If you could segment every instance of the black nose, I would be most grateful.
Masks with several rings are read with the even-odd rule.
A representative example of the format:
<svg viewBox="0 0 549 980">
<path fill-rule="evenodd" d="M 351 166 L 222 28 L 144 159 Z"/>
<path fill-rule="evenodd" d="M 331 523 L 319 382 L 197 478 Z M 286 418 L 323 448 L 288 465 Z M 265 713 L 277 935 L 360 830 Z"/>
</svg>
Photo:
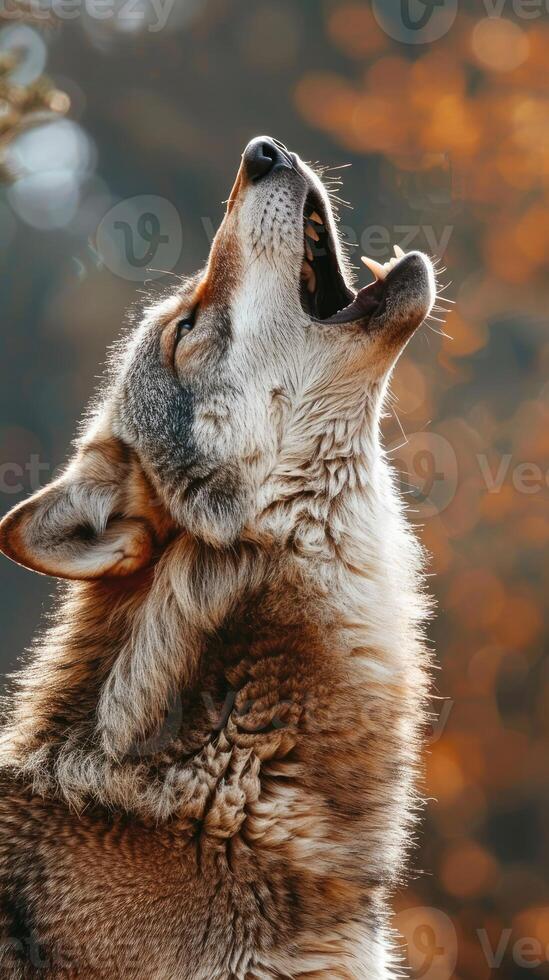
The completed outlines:
<svg viewBox="0 0 549 980">
<path fill-rule="evenodd" d="M 249 177 L 252 181 L 258 181 L 271 173 L 283 168 L 292 169 L 293 165 L 289 154 L 283 145 L 278 143 L 269 137 L 258 137 L 250 142 L 243 155 L 244 166 Z"/>
</svg>

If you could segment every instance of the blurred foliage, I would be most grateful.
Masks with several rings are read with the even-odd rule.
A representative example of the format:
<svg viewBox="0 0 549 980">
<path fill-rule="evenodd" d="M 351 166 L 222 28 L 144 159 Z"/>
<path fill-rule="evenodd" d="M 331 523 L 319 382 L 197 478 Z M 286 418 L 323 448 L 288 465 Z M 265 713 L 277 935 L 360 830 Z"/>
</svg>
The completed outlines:
<svg viewBox="0 0 549 980">
<path fill-rule="evenodd" d="M 17 178 L 18 174 L 12 170 L 6 159 L 6 152 L 9 145 L 19 135 L 30 127 L 67 113 L 70 107 L 70 101 L 67 94 L 57 89 L 47 75 L 42 75 L 25 84 L 14 82 L 11 78 L 25 56 L 25 47 L 18 44 L 15 36 L 13 44 L 0 53 L 0 181 L 11 181 Z M 45 10 L 45 16 L 36 16 L 36 4 L 22 0 L 12 0 L 9 16 L 4 5 L 0 6 L 0 27 L 3 21 L 10 25 L 14 23 L 37 24 L 41 28 L 54 26 L 55 20 L 54 15 Z"/>
<path fill-rule="evenodd" d="M 165 31 L 125 33 L 81 19 L 52 32 L 50 70 L 72 102 L 71 118 L 99 154 L 78 179 L 78 193 L 59 229 L 37 223 L 23 193 L 0 196 L 0 239 L 5 241 L 3 313 L 11 327 L 2 335 L 1 459 L 18 466 L 4 509 L 30 488 L 26 464 L 33 457 L 45 462 L 45 479 L 63 456 L 107 343 L 118 334 L 126 306 L 136 299 L 137 287 L 103 267 L 92 245 L 99 222 L 115 202 L 140 194 L 157 194 L 176 204 L 184 229 L 184 247 L 176 272 L 188 273 L 204 260 L 245 142 L 261 131 L 277 136 L 305 157 L 337 166 L 345 164 L 343 194 L 356 208 L 341 207 L 341 221 L 354 262 L 363 250 L 384 261 L 394 242 L 436 253 L 444 298 L 456 301 L 451 312 L 418 333 L 397 367 L 384 434 L 409 498 L 410 512 L 430 553 L 438 611 L 430 632 L 440 660 L 425 795 L 430 801 L 415 867 L 425 869 L 398 898 L 397 923 L 409 941 L 414 976 L 437 980 L 546 975 L 549 938 L 548 838 L 549 684 L 544 606 L 548 590 L 549 361 L 547 271 L 549 248 L 549 103 L 547 62 L 549 16 L 520 17 L 509 3 L 498 18 L 472 0 L 462 0 L 456 21 L 441 39 L 422 45 L 401 44 L 384 33 L 369 2 L 204 0 L 188 5 L 181 1 Z M 5 564 L 0 570 L 6 607 L 3 618 L 6 668 L 29 638 L 48 585 Z M 145 287 L 157 295 L 164 283 Z"/>
</svg>

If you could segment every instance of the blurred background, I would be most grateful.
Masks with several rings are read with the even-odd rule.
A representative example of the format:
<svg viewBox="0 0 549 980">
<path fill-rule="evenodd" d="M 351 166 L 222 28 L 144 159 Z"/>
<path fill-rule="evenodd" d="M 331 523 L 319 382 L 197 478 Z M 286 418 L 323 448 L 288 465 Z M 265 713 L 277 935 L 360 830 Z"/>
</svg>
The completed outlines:
<svg viewBox="0 0 549 980">
<path fill-rule="evenodd" d="M 384 262 L 395 243 L 436 256 L 445 298 L 436 320 L 416 334 L 397 368 L 384 431 L 419 533 L 432 556 L 432 587 L 439 606 L 429 632 L 440 663 L 428 758 L 427 813 L 409 887 L 397 896 L 396 925 L 404 936 L 413 977 L 437 980 L 547 976 L 549 959 L 548 813 L 549 739 L 549 681 L 543 602 L 548 590 L 549 362 L 547 266 L 549 247 L 549 16 L 547 0 L 257 0 L 3 0 L 0 4 L 0 247 L 1 253 L 0 512 L 47 482 L 66 458 L 76 423 L 101 373 L 107 346 L 122 330 L 128 314 L 204 263 L 245 145 L 254 134 L 273 134 L 306 159 L 326 163 L 352 260 L 364 253 Z M 13 669 L 51 601 L 54 583 L 1 561 L 1 671 Z"/>
</svg>

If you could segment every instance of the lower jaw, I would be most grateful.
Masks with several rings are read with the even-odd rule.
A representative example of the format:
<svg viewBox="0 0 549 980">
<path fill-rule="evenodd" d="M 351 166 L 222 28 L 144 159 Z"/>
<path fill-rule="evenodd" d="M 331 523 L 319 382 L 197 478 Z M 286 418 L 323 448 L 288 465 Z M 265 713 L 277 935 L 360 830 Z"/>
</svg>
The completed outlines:
<svg viewBox="0 0 549 980">
<path fill-rule="evenodd" d="M 386 285 L 384 281 L 377 281 L 354 293 L 349 290 L 348 302 L 338 309 L 337 299 L 334 303 L 335 311 L 327 316 L 319 316 L 315 309 L 315 305 L 306 294 L 306 287 L 302 286 L 301 303 L 304 310 L 312 321 L 325 325 L 349 324 L 358 321 L 363 321 L 365 326 L 376 313 L 381 313 L 383 309 L 386 291 Z"/>
</svg>

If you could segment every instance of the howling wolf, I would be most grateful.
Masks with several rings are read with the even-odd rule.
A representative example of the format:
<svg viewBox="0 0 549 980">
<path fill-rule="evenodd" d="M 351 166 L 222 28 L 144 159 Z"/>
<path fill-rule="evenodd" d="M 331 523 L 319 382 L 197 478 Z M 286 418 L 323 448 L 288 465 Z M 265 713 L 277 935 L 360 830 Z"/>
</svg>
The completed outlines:
<svg viewBox="0 0 549 980">
<path fill-rule="evenodd" d="M 206 268 L 149 311 L 126 342 L 114 349 L 106 382 L 88 415 L 73 456 L 61 477 L 7 514 L 0 526 L 0 547 L 8 557 L 37 572 L 65 579 L 53 623 L 16 681 L 0 744 L 0 973 L 3 978 L 122 978 L 126 980 L 344 980 L 389 980 L 400 973 L 388 923 L 390 890 L 399 879 L 417 809 L 417 780 L 428 683 L 428 660 L 421 629 L 429 606 L 422 589 L 422 552 L 408 526 L 377 432 L 392 366 L 436 299 L 433 268 L 425 255 L 400 252 L 385 267 L 369 261 L 377 281 L 357 292 L 352 287 L 328 195 L 319 176 L 279 142 L 262 136 L 248 145 Z"/>
</svg>

